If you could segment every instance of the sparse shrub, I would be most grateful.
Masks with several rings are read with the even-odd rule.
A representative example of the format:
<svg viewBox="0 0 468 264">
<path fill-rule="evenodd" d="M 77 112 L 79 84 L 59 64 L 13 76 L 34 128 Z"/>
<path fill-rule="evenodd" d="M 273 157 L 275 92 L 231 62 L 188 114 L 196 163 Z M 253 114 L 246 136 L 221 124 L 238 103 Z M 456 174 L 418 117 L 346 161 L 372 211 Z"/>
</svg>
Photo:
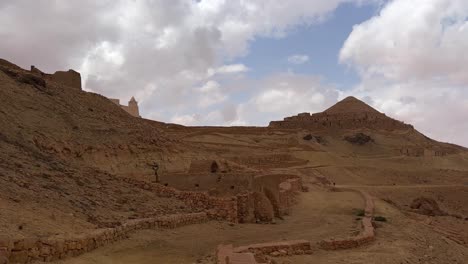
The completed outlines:
<svg viewBox="0 0 468 264">
<path fill-rule="evenodd" d="M 387 219 L 385 217 L 381 216 L 375 216 L 374 219 L 374 221 L 385 222 L 387 222 Z"/>
<path fill-rule="evenodd" d="M 357 216 L 361 216 L 359 217 L 365 216 L 365 211 L 362 209 L 358 209 L 358 211 L 357 209 L 355 213 L 356 215 Z"/>
</svg>

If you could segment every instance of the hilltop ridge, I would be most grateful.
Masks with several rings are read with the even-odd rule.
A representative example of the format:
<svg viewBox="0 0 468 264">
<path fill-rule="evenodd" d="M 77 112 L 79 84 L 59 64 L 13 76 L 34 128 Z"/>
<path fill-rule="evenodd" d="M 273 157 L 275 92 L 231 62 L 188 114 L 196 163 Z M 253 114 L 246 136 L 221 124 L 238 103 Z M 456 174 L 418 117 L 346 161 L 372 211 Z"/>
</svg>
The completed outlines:
<svg viewBox="0 0 468 264">
<path fill-rule="evenodd" d="M 284 121 L 274 121 L 270 122 L 269 127 L 274 128 L 299 129 L 301 128 L 321 130 L 322 129 L 356 129 L 365 128 L 377 130 L 385 130 L 389 131 L 398 130 L 410 130 L 414 129 L 413 126 L 391 118 L 382 113 L 381 113 L 370 106 L 354 97 L 348 97 L 322 112 L 313 114 L 307 113 L 301 113 L 295 116 L 287 117 L 282 120 Z"/>
</svg>

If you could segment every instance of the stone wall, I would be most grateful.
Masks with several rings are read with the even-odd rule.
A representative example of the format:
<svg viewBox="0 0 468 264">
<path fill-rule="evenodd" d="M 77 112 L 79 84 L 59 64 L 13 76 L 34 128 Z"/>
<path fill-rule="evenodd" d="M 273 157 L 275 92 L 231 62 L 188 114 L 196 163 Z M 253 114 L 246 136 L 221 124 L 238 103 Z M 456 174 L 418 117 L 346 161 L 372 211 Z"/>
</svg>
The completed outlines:
<svg viewBox="0 0 468 264">
<path fill-rule="evenodd" d="M 290 209 L 296 202 L 296 196 L 298 192 L 302 191 L 302 182 L 300 178 L 291 178 L 279 184 L 279 210 L 281 215 L 289 215 L 290 213 Z"/>
<path fill-rule="evenodd" d="M 124 178 L 125 181 L 145 190 L 150 190 L 162 197 L 169 197 L 178 199 L 184 202 L 189 207 L 195 210 L 206 211 L 210 219 L 221 220 L 225 220 L 236 223 L 239 221 L 237 209 L 238 207 L 238 199 L 236 196 L 230 197 L 219 197 L 211 196 L 206 192 L 181 191 L 174 188 L 158 184 L 149 183 L 128 178 Z"/>
<path fill-rule="evenodd" d="M 296 202 L 296 196 L 298 192 L 302 191 L 302 182 L 300 177 L 293 175 L 287 175 L 277 174 L 275 175 L 265 175 L 259 176 L 254 179 L 253 190 L 261 193 L 265 193 L 267 197 L 270 201 L 273 207 L 275 212 L 275 216 L 280 217 L 284 215 L 288 215 L 290 213 L 290 209 Z"/>
<path fill-rule="evenodd" d="M 194 210 L 207 212 L 209 219 L 224 220 L 236 223 L 251 223 L 256 221 L 255 214 L 264 209 L 271 211 L 273 210 L 273 215 L 267 218 L 271 218 L 281 215 L 281 210 L 287 213 L 291 212 L 289 208 L 295 203 L 295 197 L 298 192 L 302 190 L 302 182 L 300 178 L 289 175 L 275 175 L 280 178 L 256 182 L 256 189 L 231 196 L 225 197 L 212 196 L 207 191 L 185 191 L 160 184 L 150 183 L 129 178 L 123 180 L 145 190 L 150 190 L 162 197 L 169 197 L 178 199 L 182 201 L 189 207 Z M 275 197 L 270 197 L 264 192 L 264 188 L 268 188 L 273 190 L 271 186 L 276 186 L 275 191 L 269 193 Z M 280 184 L 284 189 L 280 192 Z M 276 215 L 278 211 L 280 215 Z"/>
<path fill-rule="evenodd" d="M 255 221 L 255 203 L 254 196 L 252 192 L 251 192 L 240 194 L 236 195 L 238 204 L 237 206 L 238 218 L 238 222 L 241 223 L 254 223 Z"/>
<path fill-rule="evenodd" d="M 130 233 L 137 230 L 153 228 L 174 228 L 186 225 L 202 223 L 207 221 L 208 217 L 206 213 L 194 213 L 192 214 L 182 214 L 143 219 L 130 220 L 115 228 L 100 229 L 72 237 L 68 238 L 24 238 L 18 239 L 0 238 L 0 258 L 2 254 L 12 263 L 29 263 L 35 261 L 43 261 L 48 262 L 79 255 L 114 242 L 120 240 L 127 238 Z"/>
<path fill-rule="evenodd" d="M 52 81 L 63 85 L 81 90 L 82 88 L 81 81 L 81 77 L 80 73 L 70 69 L 69 71 L 58 71 L 51 75 L 48 75 L 48 78 Z"/>
<path fill-rule="evenodd" d="M 31 68 L 30 72 L 43 78 L 48 81 L 50 81 L 69 87 L 81 90 L 82 88 L 81 80 L 81 76 L 80 73 L 75 71 L 71 69 L 67 71 L 57 71 L 53 74 L 48 74 L 43 72 L 34 66 L 31 66 Z"/>
</svg>

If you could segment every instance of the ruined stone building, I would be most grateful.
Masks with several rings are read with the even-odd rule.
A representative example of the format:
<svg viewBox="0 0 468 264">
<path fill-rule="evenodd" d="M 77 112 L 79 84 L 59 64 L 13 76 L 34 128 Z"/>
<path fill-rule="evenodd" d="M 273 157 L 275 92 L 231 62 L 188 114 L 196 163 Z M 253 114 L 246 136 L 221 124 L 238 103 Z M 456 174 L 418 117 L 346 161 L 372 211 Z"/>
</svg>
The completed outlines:
<svg viewBox="0 0 468 264">
<path fill-rule="evenodd" d="M 31 66 L 30 72 L 35 75 L 39 76 L 47 81 L 51 81 L 64 86 L 82 90 L 81 77 L 80 73 L 75 71 L 71 69 L 67 71 L 57 71 L 53 74 L 44 73 L 40 70 L 34 66 Z M 133 96 L 128 103 L 128 105 L 121 105 L 119 99 L 109 99 L 116 104 L 124 110 L 131 115 L 136 117 L 140 117 L 138 103 Z"/>
<path fill-rule="evenodd" d="M 121 107 L 124 110 L 131 115 L 136 117 L 140 117 L 138 103 L 133 96 L 128 103 L 128 106 L 120 104 L 120 100 L 118 99 L 108 99 L 110 100 L 114 103 Z"/>
<path fill-rule="evenodd" d="M 80 73 L 75 71 L 71 69 L 67 71 L 57 71 L 53 74 L 48 74 L 43 72 L 34 66 L 32 64 L 30 71 L 32 73 L 41 77 L 46 80 L 54 82 L 58 84 L 61 84 L 65 86 L 75 88 L 80 90 L 82 89 L 81 78 L 81 77 Z"/>
</svg>

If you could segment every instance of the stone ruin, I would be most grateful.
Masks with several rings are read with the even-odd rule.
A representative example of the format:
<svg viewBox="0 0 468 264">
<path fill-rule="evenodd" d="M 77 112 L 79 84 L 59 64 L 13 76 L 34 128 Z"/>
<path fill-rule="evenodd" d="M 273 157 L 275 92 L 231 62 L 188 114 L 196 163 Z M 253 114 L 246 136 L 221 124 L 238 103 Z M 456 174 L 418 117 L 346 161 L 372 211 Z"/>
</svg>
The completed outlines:
<svg viewBox="0 0 468 264">
<path fill-rule="evenodd" d="M 69 87 L 81 90 L 82 88 L 81 80 L 81 76 L 80 73 L 75 71 L 71 69 L 67 71 L 57 71 L 53 74 L 48 74 L 43 72 L 34 66 L 31 66 L 31 68 L 30 72 L 36 75 L 40 76 L 46 80 L 54 82 Z"/>
<path fill-rule="evenodd" d="M 20 82 L 32 85 L 40 89 L 44 89 L 49 81 L 62 86 L 80 90 L 82 90 L 81 76 L 80 73 L 72 69 L 65 71 L 57 71 L 53 74 L 45 73 L 33 65 L 31 66 L 29 71 L 21 68 L 5 60 L 0 59 L 0 70 L 17 81 Z M 108 99 L 110 100 L 131 115 L 136 117 L 140 117 L 138 103 L 133 96 L 128 103 L 128 106 L 120 104 L 120 99 Z"/>
<path fill-rule="evenodd" d="M 0 59 L 0 70 L 12 78 L 19 82 L 28 84 L 42 90 L 46 87 L 48 82 L 52 82 L 59 85 L 79 90 L 82 90 L 81 77 L 80 73 L 75 71 L 71 69 L 67 71 L 57 71 L 53 74 L 44 73 L 40 70 L 34 66 L 31 66 L 30 70 L 25 70 L 5 60 Z"/>
<path fill-rule="evenodd" d="M 301 113 L 295 116 L 287 117 L 282 121 L 274 121 L 270 122 L 269 127 L 273 128 L 294 129 L 313 129 L 317 130 L 326 129 L 355 129 L 364 128 L 382 130 L 402 130 L 413 129 L 412 126 L 386 116 L 385 114 L 379 112 L 363 102 L 353 97 L 348 97 L 325 111 L 324 112 L 312 114 L 308 113 Z"/>
<path fill-rule="evenodd" d="M 172 188 L 190 196 L 190 200 L 200 200 L 204 205 L 217 204 L 222 207 L 222 211 L 221 215 L 230 215 L 229 220 L 236 218 L 235 222 L 246 223 L 264 223 L 275 222 L 275 218 L 280 218 L 291 213 L 292 206 L 297 202 L 296 197 L 298 193 L 304 191 L 301 178 L 299 176 L 291 174 L 282 174 L 267 172 L 262 173 L 258 171 L 243 171 L 235 168 L 235 164 L 222 160 L 192 160 L 187 170 L 179 172 L 170 172 L 166 171 L 160 175 L 160 184 L 169 190 Z M 191 193 L 198 195 L 207 195 L 212 198 L 193 198 Z M 230 204 L 232 197 L 236 200 L 234 204 Z M 211 202 L 212 199 L 217 202 Z"/>
<path fill-rule="evenodd" d="M 110 102 L 111 101 L 120 107 L 124 110 L 131 115 L 135 117 L 141 117 L 139 113 L 139 108 L 138 103 L 133 96 L 128 103 L 128 106 L 120 104 L 120 100 L 118 99 L 113 99 L 109 98 Z"/>
</svg>

